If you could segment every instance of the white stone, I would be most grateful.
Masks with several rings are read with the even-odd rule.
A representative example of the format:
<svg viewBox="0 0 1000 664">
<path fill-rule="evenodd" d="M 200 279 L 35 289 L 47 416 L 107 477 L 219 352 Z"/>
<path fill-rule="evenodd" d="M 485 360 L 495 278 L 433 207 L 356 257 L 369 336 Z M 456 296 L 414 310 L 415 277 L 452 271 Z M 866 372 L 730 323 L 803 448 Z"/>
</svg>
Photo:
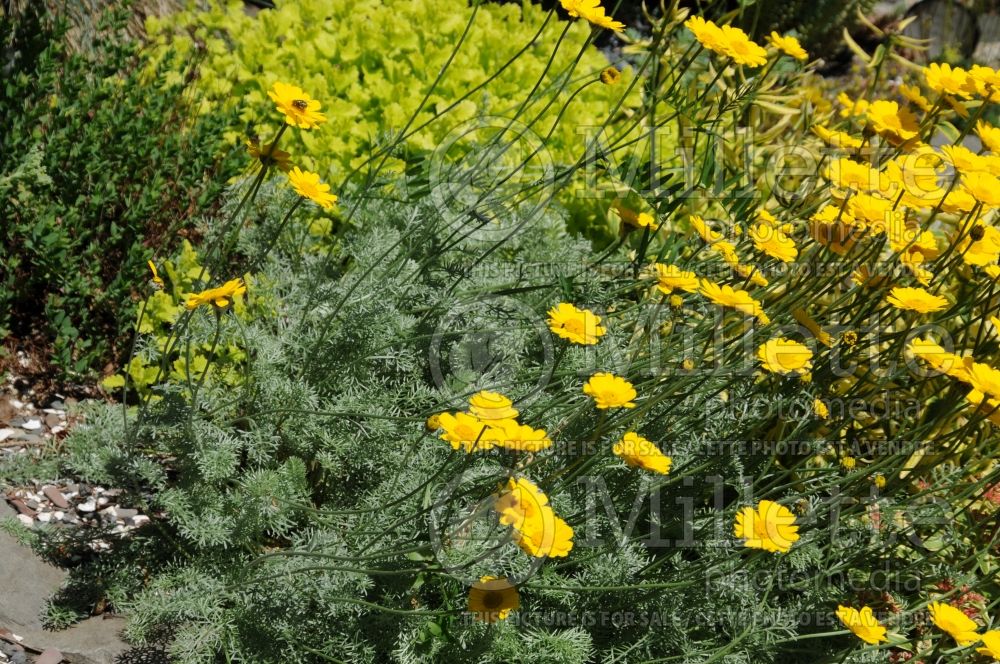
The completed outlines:
<svg viewBox="0 0 1000 664">
<path fill-rule="evenodd" d="M 42 512 L 37 515 L 37 520 L 43 523 L 47 523 L 51 521 L 53 517 L 53 514 L 48 512 Z"/>
<path fill-rule="evenodd" d="M 40 420 L 36 419 L 29 419 L 20 427 L 27 430 L 36 430 L 41 428 L 42 424 Z"/>
<path fill-rule="evenodd" d="M 15 433 L 15 430 L 10 428 L 0 428 L 0 442 L 4 441 Z"/>
<path fill-rule="evenodd" d="M 84 502 L 77 505 L 77 510 L 81 512 L 94 512 L 96 509 L 96 504 L 93 500 L 89 500 Z"/>
<path fill-rule="evenodd" d="M 27 515 L 21 514 L 17 514 L 18 518 L 21 523 L 29 527 L 33 526 L 33 519 Z"/>
</svg>

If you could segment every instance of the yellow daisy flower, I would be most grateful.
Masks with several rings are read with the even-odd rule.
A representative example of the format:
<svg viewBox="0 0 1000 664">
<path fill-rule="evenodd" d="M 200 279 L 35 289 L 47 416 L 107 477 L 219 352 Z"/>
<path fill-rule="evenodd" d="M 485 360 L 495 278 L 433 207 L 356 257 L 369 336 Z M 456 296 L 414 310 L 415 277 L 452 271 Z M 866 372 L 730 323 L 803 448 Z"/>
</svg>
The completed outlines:
<svg viewBox="0 0 1000 664">
<path fill-rule="evenodd" d="M 506 619 L 510 612 L 519 609 L 519 594 L 516 587 L 511 584 L 507 578 L 501 578 L 490 576 L 483 576 L 469 589 L 468 602 L 468 611 L 473 614 L 477 621 L 491 623 Z"/>
<path fill-rule="evenodd" d="M 338 200 L 336 195 L 329 193 L 330 185 L 321 182 L 319 174 L 301 170 L 296 166 L 288 172 L 288 179 L 296 193 L 318 204 L 325 209 L 331 209 Z"/>
<path fill-rule="evenodd" d="M 777 49 L 789 56 L 802 61 L 808 60 L 808 54 L 803 48 L 798 40 L 792 36 L 781 36 L 777 31 L 773 31 L 767 38 L 768 43 Z"/>
<path fill-rule="evenodd" d="M 520 424 L 513 420 L 505 420 L 496 424 L 502 432 L 498 437 L 497 444 L 507 449 L 528 452 L 538 452 L 551 446 L 552 442 L 544 429 L 535 429 L 527 425 Z"/>
<path fill-rule="evenodd" d="M 978 653 L 989 657 L 994 660 L 1000 660 L 1000 630 L 989 630 L 981 635 L 982 647 L 977 648 Z"/>
<path fill-rule="evenodd" d="M 568 12 L 571 17 L 581 18 L 598 27 L 612 30 L 616 32 L 621 32 L 626 27 L 623 23 L 616 21 L 611 17 L 606 15 L 605 10 L 601 5 L 599 0 L 560 0 L 562 7 Z"/>
<path fill-rule="evenodd" d="M 469 400 L 470 407 L 469 412 L 480 419 L 485 421 L 512 420 L 517 418 L 519 414 L 513 406 L 513 402 L 507 397 L 499 393 L 484 390 L 472 395 Z"/>
<path fill-rule="evenodd" d="M 765 223 L 758 223 L 751 228 L 750 237 L 757 250 L 783 262 L 793 262 L 798 255 L 798 250 L 793 240 L 782 231 Z"/>
<path fill-rule="evenodd" d="M 730 286 L 717 284 L 707 279 L 702 279 L 699 292 L 717 305 L 735 309 L 747 315 L 756 317 L 763 325 L 770 322 L 759 301 L 755 299 L 745 290 L 735 290 Z"/>
<path fill-rule="evenodd" d="M 672 463 L 672 459 L 664 454 L 650 441 L 633 432 L 627 432 L 613 447 L 613 453 L 623 459 L 629 466 L 642 468 L 649 471 L 665 475 L 669 473 Z"/>
<path fill-rule="evenodd" d="M 636 398 L 637 394 L 631 383 L 622 378 L 606 372 L 600 372 L 593 375 L 584 385 L 582 392 L 594 398 L 597 409 L 622 408 L 633 408 L 637 405 L 632 401 Z"/>
<path fill-rule="evenodd" d="M 865 643 L 876 645 L 880 642 L 887 642 L 886 628 L 874 617 L 871 607 L 863 606 L 860 611 L 851 607 L 839 605 L 836 614 L 841 623 Z"/>
<path fill-rule="evenodd" d="M 794 525 L 795 515 L 784 506 L 769 500 L 761 500 L 756 508 L 747 506 L 743 508 L 737 513 L 734 525 L 734 536 L 744 540 L 745 547 L 774 552 L 785 553 L 789 551 L 793 543 L 799 539 L 798 526 Z"/>
<path fill-rule="evenodd" d="M 940 311 L 948 307 L 948 300 L 942 296 L 932 294 L 922 288 L 902 287 L 893 287 L 885 301 L 899 309 L 915 311 L 924 314 Z"/>
<path fill-rule="evenodd" d="M 605 328 L 600 325 L 601 317 L 586 309 L 579 309 L 570 303 L 560 303 L 548 312 L 548 327 L 556 335 L 573 343 L 584 345 L 592 345 L 598 343 L 600 337 L 605 334 Z"/>
<path fill-rule="evenodd" d="M 962 96 L 967 98 L 974 90 L 974 86 L 970 81 L 968 74 L 965 70 L 957 67 L 953 68 L 947 63 L 933 63 L 922 69 L 927 86 L 931 89 L 941 94 Z"/>
<path fill-rule="evenodd" d="M 1000 153 L 1000 128 L 995 127 L 984 121 L 978 121 L 976 125 L 976 133 L 982 142 L 991 152 Z"/>
<path fill-rule="evenodd" d="M 326 121 L 325 115 L 320 112 L 321 105 L 319 101 L 312 99 L 310 95 L 297 86 L 276 81 L 267 94 L 276 105 L 277 110 L 284 114 L 286 124 L 304 129 L 311 129 L 318 126 Z"/>
<path fill-rule="evenodd" d="M 738 64 L 756 67 L 765 64 L 767 60 L 767 53 L 765 49 L 750 39 L 743 30 L 729 25 L 725 25 L 721 28 L 724 45 L 723 53 L 731 58 Z"/>
<path fill-rule="evenodd" d="M 657 280 L 657 289 L 663 294 L 668 295 L 677 289 L 689 292 L 696 292 L 699 287 L 699 281 L 694 272 L 684 270 L 672 264 L 668 265 L 656 263 L 652 266 Z"/>
<path fill-rule="evenodd" d="M 867 111 L 868 122 L 874 131 L 891 140 L 907 141 L 918 136 L 918 120 L 912 112 L 905 108 L 900 108 L 897 102 L 891 101 L 879 100 L 871 103 Z"/>
<path fill-rule="evenodd" d="M 724 37 L 722 30 L 718 25 L 711 21 L 707 21 L 699 16 L 691 16 L 684 24 L 687 29 L 692 33 L 702 46 L 719 54 L 724 54 L 725 48 L 727 43 Z"/>
<path fill-rule="evenodd" d="M 759 346 L 757 356 L 766 370 L 772 373 L 783 375 L 795 372 L 802 373 L 811 370 L 813 353 L 808 347 L 801 343 L 783 338 L 774 338 Z"/>
<path fill-rule="evenodd" d="M 202 305 L 212 305 L 219 308 L 228 307 L 236 297 L 242 295 L 246 292 L 246 288 L 242 280 L 238 278 L 228 281 L 221 286 L 206 290 L 200 293 L 187 294 L 185 305 L 188 310 L 192 310 Z"/>
<path fill-rule="evenodd" d="M 959 609 L 946 603 L 932 602 L 928 607 L 932 620 L 937 627 L 951 636 L 959 646 L 966 646 L 978 641 L 981 637 L 976 633 L 979 625 Z"/>
<path fill-rule="evenodd" d="M 832 147 L 846 149 L 853 149 L 860 148 L 862 144 L 862 140 L 842 131 L 832 130 L 821 125 L 814 125 L 811 130 L 826 143 Z"/>
<path fill-rule="evenodd" d="M 443 431 L 440 435 L 441 439 L 449 443 L 454 450 L 463 449 L 467 453 L 492 449 L 502 434 L 488 422 L 468 413 L 459 412 L 457 413 L 441 413 L 438 417 L 438 424 Z"/>
</svg>

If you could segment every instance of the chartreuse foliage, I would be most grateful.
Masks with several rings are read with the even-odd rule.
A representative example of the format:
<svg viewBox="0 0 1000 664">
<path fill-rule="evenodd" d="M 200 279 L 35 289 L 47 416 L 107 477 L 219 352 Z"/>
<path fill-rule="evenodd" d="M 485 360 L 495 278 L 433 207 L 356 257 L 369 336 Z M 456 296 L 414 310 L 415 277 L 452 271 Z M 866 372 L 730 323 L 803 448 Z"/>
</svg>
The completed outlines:
<svg viewBox="0 0 1000 664">
<path fill-rule="evenodd" d="M 585 48 L 591 33 L 584 23 L 565 23 L 533 4 L 456 4 L 447 0 L 412 2 L 408 0 L 313 0 L 277 2 L 277 8 L 248 17 L 241 2 L 211 1 L 206 10 L 199 8 L 147 22 L 160 56 L 176 53 L 198 58 L 198 77 L 193 84 L 202 112 L 237 108 L 240 116 L 227 134 L 230 141 L 241 142 L 247 126 L 262 137 L 273 135 L 279 121 L 265 111 L 270 103 L 265 93 L 274 81 L 293 81 L 323 100 L 329 123 L 319 131 L 290 136 L 285 143 L 294 159 L 339 181 L 355 168 L 365 177 L 373 155 L 389 150 L 383 170 L 399 171 L 431 154 L 453 156 L 470 143 L 504 132 L 524 134 L 526 148 L 500 157 L 514 165 L 536 147 L 542 151 L 531 160 L 544 166 L 575 164 L 583 155 L 580 141 L 606 125 L 620 131 L 639 102 L 638 88 L 629 87 L 633 70 L 626 69 L 618 86 L 603 85 L 598 76 L 609 63 L 595 48 Z M 575 224 L 594 240 L 607 243 L 612 233 L 590 199 L 587 205 L 577 205 Z M 629 151 L 642 157 L 642 143 Z M 627 135 L 637 137 L 640 133 L 632 126 Z"/>
<path fill-rule="evenodd" d="M 100 562 L 77 567 L 78 578 L 101 578 L 115 607 L 129 616 L 127 635 L 141 643 L 168 633 L 172 657 L 185 664 L 207 662 L 808 662 L 966 659 L 979 638 L 988 652 L 998 601 L 995 519 L 1000 375 L 994 298 L 999 269 L 997 154 L 925 145 L 937 131 L 958 141 L 975 129 L 991 150 L 1000 151 L 997 129 L 977 123 L 1000 88 L 997 72 L 927 69 L 905 104 L 887 99 L 839 100 L 844 113 L 819 112 L 798 42 L 779 35 L 764 48 L 739 31 L 700 21 L 674 3 L 636 53 L 639 72 L 654 60 L 678 65 L 652 69 L 636 123 L 689 130 L 685 173 L 666 173 L 674 157 L 606 173 L 625 185 L 620 244 L 598 253 L 566 231 L 566 208 L 545 198 L 535 178 L 490 179 L 484 175 L 511 144 L 503 136 L 469 150 L 479 164 L 431 161 L 451 185 L 446 197 L 419 168 L 390 179 L 345 183 L 329 224 L 315 224 L 309 201 L 331 202 L 313 174 L 278 174 L 267 161 L 258 175 L 234 183 L 222 223 L 210 224 L 199 268 L 190 253 L 167 265 L 168 298 L 146 301 L 157 321 L 140 334 L 139 351 L 167 334 L 159 362 L 184 358 L 183 370 L 147 380 L 137 406 L 97 406 L 66 441 L 68 473 L 124 488 L 154 523 L 109 555 L 130 555 L 108 575 Z M 318 135 L 324 126 L 306 92 L 282 85 L 269 115 L 295 121 L 288 139 Z M 814 132 L 837 148 L 805 167 L 782 168 L 771 150 L 819 145 Z M 188 278 L 201 295 L 175 313 Z M 205 350 L 205 368 L 191 366 L 187 349 Z M 215 349 L 238 347 L 241 359 L 227 363 Z M 564 184 L 578 173 L 555 171 L 547 184 Z M 933 160 L 931 169 L 914 172 L 916 158 Z"/>
</svg>

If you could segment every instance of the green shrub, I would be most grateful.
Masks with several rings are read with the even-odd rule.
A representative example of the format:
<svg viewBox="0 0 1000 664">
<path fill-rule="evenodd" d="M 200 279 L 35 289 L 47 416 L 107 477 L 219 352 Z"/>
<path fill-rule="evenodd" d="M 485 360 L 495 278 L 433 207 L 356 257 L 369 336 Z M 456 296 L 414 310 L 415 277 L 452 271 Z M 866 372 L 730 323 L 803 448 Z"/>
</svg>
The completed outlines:
<svg viewBox="0 0 1000 664">
<path fill-rule="evenodd" d="M 0 152 L 7 156 L 0 165 L 0 307 L 0 335 L 12 334 L 48 351 L 52 364 L 65 373 L 83 373 L 98 369 L 123 350 L 122 340 L 136 311 L 130 295 L 146 277 L 145 261 L 155 254 L 166 254 L 190 227 L 193 215 L 210 207 L 239 163 L 222 145 L 219 132 L 231 119 L 207 114 L 194 119 L 185 97 L 183 80 L 170 83 L 154 71 L 159 83 L 152 87 L 141 85 L 139 71 L 144 67 L 138 44 L 121 30 L 128 12 L 110 9 L 101 23 L 104 39 L 94 41 L 94 51 L 72 51 L 64 39 L 68 25 L 36 3 L 18 14 L 0 18 L 4 74 L 0 89 Z"/>
</svg>

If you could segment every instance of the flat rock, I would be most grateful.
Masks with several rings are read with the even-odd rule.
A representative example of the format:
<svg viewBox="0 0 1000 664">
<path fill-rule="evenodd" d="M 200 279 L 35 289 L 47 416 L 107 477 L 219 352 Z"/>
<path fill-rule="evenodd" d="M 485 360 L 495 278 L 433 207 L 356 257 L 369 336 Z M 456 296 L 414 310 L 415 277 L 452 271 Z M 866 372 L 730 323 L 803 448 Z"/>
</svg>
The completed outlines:
<svg viewBox="0 0 1000 664">
<path fill-rule="evenodd" d="M 3 600 L 0 604 L 0 627 L 22 637 L 22 643 L 38 649 L 51 648 L 59 651 L 64 661 L 74 664 L 114 664 L 116 658 L 128 648 L 118 636 L 124 622 L 119 619 L 90 618 L 64 630 L 48 631 L 43 628 L 40 618 L 47 599 L 59 589 L 66 579 L 65 571 L 43 562 L 29 549 L 20 545 L 8 534 L 0 532 L 0 584 Z M 7 518 L 14 510 L 0 502 L 0 518 Z"/>
<path fill-rule="evenodd" d="M 65 497 L 59 489 L 53 486 L 48 486 L 43 489 L 43 492 L 53 505 L 61 509 L 66 509 L 70 506 Z"/>
</svg>

